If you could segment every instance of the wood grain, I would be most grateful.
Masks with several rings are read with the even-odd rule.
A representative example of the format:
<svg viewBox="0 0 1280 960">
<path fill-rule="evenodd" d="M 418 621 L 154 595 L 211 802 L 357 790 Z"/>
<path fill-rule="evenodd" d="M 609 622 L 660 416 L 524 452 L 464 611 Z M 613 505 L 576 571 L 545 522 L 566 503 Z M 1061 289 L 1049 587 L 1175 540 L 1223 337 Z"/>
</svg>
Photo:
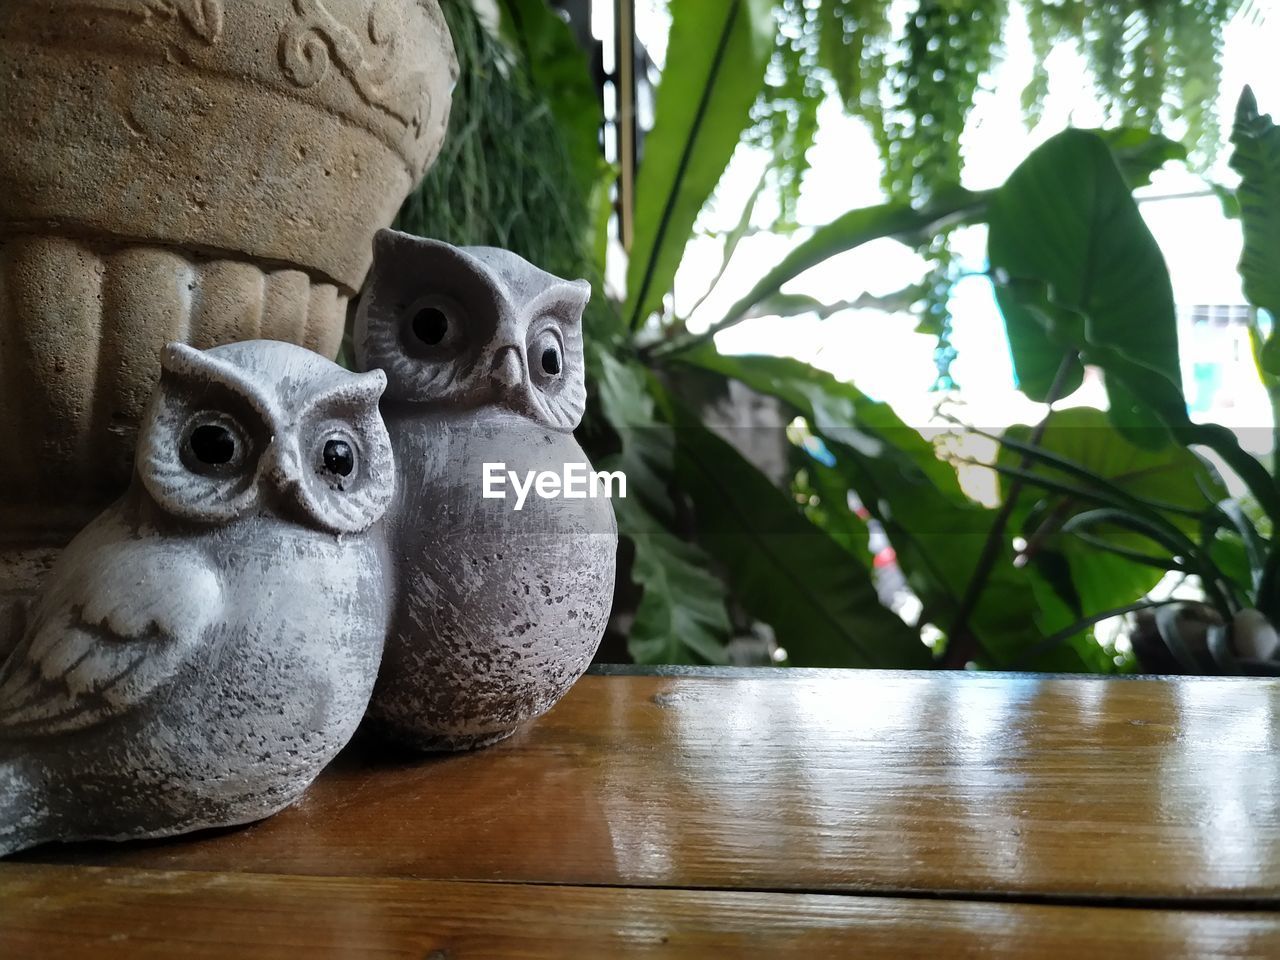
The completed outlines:
<svg viewBox="0 0 1280 960">
<path fill-rule="evenodd" d="M 6 957 L 141 958 L 255 957 L 260 958 L 375 957 L 438 960 L 575 957 L 831 957 L 836 956 L 1078 958 L 1274 957 L 1280 954 L 1280 916 L 1266 913 L 1146 910 L 801 894 L 562 887 L 362 878 L 314 877 L 0 865 L 0 954 Z"/>
<path fill-rule="evenodd" d="M 190 870 L 408 877 L 597 885 L 897 893 L 904 892 L 1111 900 L 1124 897 L 1280 904 L 1280 682 L 1268 680 L 1131 681 L 860 672 L 745 679 L 586 677 L 556 709 L 517 738 L 483 752 L 432 759 L 389 757 L 363 747 L 348 751 L 296 807 L 261 825 L 220 834 L 131 847 L 45 848 L 28 858 Z"/>
</svg>

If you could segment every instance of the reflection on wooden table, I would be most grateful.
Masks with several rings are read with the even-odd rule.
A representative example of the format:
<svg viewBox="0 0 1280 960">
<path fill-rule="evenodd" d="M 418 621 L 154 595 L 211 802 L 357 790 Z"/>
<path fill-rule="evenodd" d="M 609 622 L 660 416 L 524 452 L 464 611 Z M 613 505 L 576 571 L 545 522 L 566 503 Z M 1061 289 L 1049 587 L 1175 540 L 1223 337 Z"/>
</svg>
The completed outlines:
<svg viewBox="0 0 1280 960">
<path fill-rule="evenodd" d="M 356 742 L 296 807 L 253 827 L 156 843 L 42 848 L 0 866 L 0 955 L 137 955 L 142 946 L 215 956 L 220 942 L 231 952 L 270 955 L 287 950 L 452 957 L 587 955 L 661 947 L 689 955 L 754 946 L 755 955 L 814 955 L 838 942 L 905 955 L 954 955 L 969 950 L 1012 956 L 1077 956 L 1112 946 L 1130 956 L 1280 956 L 1280 787 L 1280 682 L 1265 680 L 1146 681 L 861 672 L 722 671 L 694 676 L 589 676 L 550 714 L 516 738 L 483 752 L 422 760 Z M 106 937 L 117 929 L 133 930 L 113 953 Z"/>
</svg>

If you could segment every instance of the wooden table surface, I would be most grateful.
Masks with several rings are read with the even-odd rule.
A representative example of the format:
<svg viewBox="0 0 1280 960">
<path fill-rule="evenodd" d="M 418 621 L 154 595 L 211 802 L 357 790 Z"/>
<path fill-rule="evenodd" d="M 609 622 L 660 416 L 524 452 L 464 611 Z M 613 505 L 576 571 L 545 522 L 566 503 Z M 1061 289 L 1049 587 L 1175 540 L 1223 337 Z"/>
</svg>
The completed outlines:
<svg viewBox="0 0 1280 960">
<path fill-rule="evenodd" d="M 375 956 L 446 960 L 475 957 L 738 956 L 1280 957 L 1280 681 L 1259 679 L 1156 681 L 819 671 L 723 671 L 685 676 L 587 676 L 554 711 L 509 742 L 475 753 L 422 760 L 357 741 L 292 809 L 255 826 L 153 843 L 42 848 L 0 864 L 0 957 Z"/>
</svg>

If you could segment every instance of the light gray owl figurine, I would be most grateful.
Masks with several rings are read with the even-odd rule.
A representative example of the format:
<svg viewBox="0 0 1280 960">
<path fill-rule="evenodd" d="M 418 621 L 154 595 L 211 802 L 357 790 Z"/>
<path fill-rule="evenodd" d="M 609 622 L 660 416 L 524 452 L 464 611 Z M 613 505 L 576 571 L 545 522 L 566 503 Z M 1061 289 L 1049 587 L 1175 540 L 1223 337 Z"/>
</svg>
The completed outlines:
<svg viewBox="0 0 1280 960">
<path fill-rule="evenodd" d="M 365 710 L 375 679 L 390 612 L 384 542 L 378 525 L 394 490 L 393 455 L 377 405 L 386 383 L 382 373 L 353 374 L 300 347 L 260 340 L 201 351 L 175 343 L 164 350 L 160 381 L 141 427 L 133 481 L 124 497 L 93 521 L 64 551 L 29 610 L 0 672 L 0 854 L 50 840 L 143 838 L 249 822 L 272 814 L 295 800 L 352 735 Z"/>
<path fill-rule="evenodd" d="M 385 230 L 376 237 L 373 269 L 357 312 L 355 344 L 358 367 L 385 370 L 389 383 L 382 407 L 400 469 L 389 525 L 398 601 L 370 713 L 371 725 L 404 742 L 428 750 L 468 749 L 498 741 L 553 705 L 589 665 L 603 633 L 612 601 L 617 537 L 612 503 L 604 486 L 572 481 L 560 489 L 597 495 L 542 497 L 528 482 L 541 473 L 580 477 L 591 469 L 573 434 L 585 407 L 582 317 L 590 285 L 560 280 L 506 250 L 459 247 Z"/>
</svg>

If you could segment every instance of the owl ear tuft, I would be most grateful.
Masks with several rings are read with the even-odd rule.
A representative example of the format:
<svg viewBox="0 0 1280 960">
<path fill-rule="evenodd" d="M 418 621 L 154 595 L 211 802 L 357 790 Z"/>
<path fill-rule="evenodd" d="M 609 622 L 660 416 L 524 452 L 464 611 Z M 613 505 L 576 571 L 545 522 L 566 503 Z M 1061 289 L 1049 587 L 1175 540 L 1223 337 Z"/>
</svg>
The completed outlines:
<svg viewBox="0 0 1280 960">
<path fill-rule="evenodd" d="M 160 359 L 162 372 L 173 373 L 182 375 L 194 373 L 198 371 L 208 370 L 209 366 L 203 353 L 195 348 L 184 343 L 175 341 L 167 344 L 162 348 Z"/>
<path fill-rule="evenodd" d="M 267 424 L 272 424 L 280 420 L 280 412 L 273 396 L 252 376 L 239 367 L 210 351 L 203 351 L 180 342 L 171 342 L 161 349 L 161 380 L 201 394 L 211 384 L 218 384 L 232 390 L 252 406 Z"/>
<path fill-rule="evenodd" d="M 390 253 L 402 246 L 406 239 L 411 239 L 411 235 L 389 228 L 381 228 L 374 234 L 373 247 L 375 260 L 379 257 Z"/>
<path fill-rule="evenodd" d="M 387 377 L 384 371 L 380 368 L 358 374 L 361 381 L 368 385 L 372 396 L 376 399 L 381 397 L 387 386 Z"/>
<path fill-rule="evenodd" d="M 573 281 L 569 282 L 568 286 L 580 297 L 580 303 L 577 304 L 577 315 L 576 320 L 580 323 L 582 319 L 582 313 L 590 301 L 592 290 L 591 283 L 584 279 L 578 279 Z"/>
<path fill-rule="evenodd" d="M 350 372 L 323 388 L 308 402 L 308 406 L 320 404 L 328 406 L 339 405 L 351 411 L 359 411 L 363 414 L 378 415 L 379 404 L 387 385 L 387 376 L 381 368 L 362 373 Z"/>
<path fill-rule="evenodd" d="M 549 309 L 561 326 L 567 330 L 577 330 L 581 327 L 585 309 L 590 300 L 592 289 L 590 283 L 585 280 L 566 281 L 555 278 L 555 282 L 542 294 L 533 300 L 533 309 Z"/>
<path fill-rule="evenodd" d="M 162 348 L 160 361 L 162 378 L 180 381 L 224 381 L 239 384 L 242 379 L 240 373 L 209 354 L 182 342 L 171 342 Z"/>
<path fill-rule="evenodd" d="M 387 375 L 380 367 L 366 372 L 353 374 L 353 378 L 348 387 L 349 395 L 354 399 L 365 402 L 376 408 L 387 387 Z"/>
<path fill-rule="evenodd" d="M 382 228 L 375 233 L 373 242 L 374 262 L 376 268 L 380 260 L 391 260 L 395 258 L 407 256 L 415 258 L 422 256 L 422 250 L 442 250 L 457 254 L 461 249 L 446 242 L 396 230 L 391 228 Z"/>
</svg>

